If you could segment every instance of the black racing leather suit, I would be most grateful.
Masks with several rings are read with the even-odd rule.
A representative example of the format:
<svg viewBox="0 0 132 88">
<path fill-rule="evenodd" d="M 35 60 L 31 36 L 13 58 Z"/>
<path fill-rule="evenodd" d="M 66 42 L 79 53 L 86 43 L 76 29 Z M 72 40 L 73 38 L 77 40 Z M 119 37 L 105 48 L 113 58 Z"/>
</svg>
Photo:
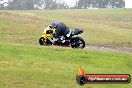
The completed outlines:
<svg viewBox="0 0 132 88">
<path fill-rule="evenodd" d="M 63 23 L 58 23 L 58 25 L 54 28 L 56 29 L 56 33 L 54 34 L 53 35 L 54 38 L 60 38 L 60 36 L 64 36 L 66 38 L 68 37 L 66 36 L 69 32 L 70 31 L 68 27 Z"/>
</svg>

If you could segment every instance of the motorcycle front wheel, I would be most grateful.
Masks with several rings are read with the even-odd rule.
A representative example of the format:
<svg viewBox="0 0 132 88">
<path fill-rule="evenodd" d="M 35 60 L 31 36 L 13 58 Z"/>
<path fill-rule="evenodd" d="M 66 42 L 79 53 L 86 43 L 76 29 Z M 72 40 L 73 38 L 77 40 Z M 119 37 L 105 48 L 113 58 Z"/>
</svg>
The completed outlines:
<svg viewBox="0 0 132 88">
<path fill-rule="evenodd" d="M 42 45 L 44 45 L 43 37 L 42 36 L 39 40 L 39 44 Z"/>
<path fill-rule="evenodd" d="M 44 37 L 41 37 L 39 40 L 39 44 L 42 45 L 48 46 L 52 45 L 52 42 L 51 41 L 47 39 L 45 43 L 44 39 L 45 41 Z"/>
</svg>

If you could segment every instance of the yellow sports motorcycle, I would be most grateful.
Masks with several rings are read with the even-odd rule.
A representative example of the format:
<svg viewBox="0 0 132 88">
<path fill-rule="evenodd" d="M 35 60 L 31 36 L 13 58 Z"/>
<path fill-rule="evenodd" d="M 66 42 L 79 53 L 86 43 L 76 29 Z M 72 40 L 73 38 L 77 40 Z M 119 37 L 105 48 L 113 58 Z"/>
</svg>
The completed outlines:
<svg viewBox="0 0 132 88">
<path fill-rule="evenodd" d="M 63 39 L 66 41 L 62 43 L 63 42 L 57 41 L 56 40 L 53 44 L 51 40 L 54 38 L 53 35 L 55 33 L 55 29 L 46 28 L 43 33 L 39 40 L 39 44 L 42 45 L 48 46 L 51 45 L 62 46 L 66 47 L 79 48 L 83 49 L 85 46 L 85 42 L 82 38 L 77 36 L 78 35 L 84 32 L 82 31 L 84 30 L 76 29 L 73 31 L 72 30 L 70 37 L 67 39 Z"/>
</svg>

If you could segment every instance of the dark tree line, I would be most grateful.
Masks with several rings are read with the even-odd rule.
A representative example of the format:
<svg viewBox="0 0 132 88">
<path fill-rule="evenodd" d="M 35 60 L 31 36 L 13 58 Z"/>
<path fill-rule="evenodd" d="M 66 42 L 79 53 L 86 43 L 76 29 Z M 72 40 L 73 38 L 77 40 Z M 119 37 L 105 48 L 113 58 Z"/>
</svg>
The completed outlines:
<svg viewBox="0 0 132 88">
<path fill-rule="evenodd" d="M 28 10 L 39 9 L 43 9 L 41 10 L 46 9 L 66 9 L 71 8 L 62 0 L 9 0 L 5 2 L 3 1 L 5 0 L 0 0 L 0 9 L 4 9 L 19 10 Z M 125 6 L 125 4 L 124 0 L 79 0 L 75 3 L 77 4 L 73 7 L 72 8 L 82 9 L 93 8 L 121 8 Z"/>
<path fill-rule="evenodd" d="M 81 8 L 79 9 L 84 8 L 82 9 L 91 8 L 121 8 L 125 6 L 125 4 L 124 0 L 80 0 L 75 4 L 77 5 L 73 8 Z"/>
<path fill-rule="evenodd" d="M 19 10 L 26 10 L 41 9 L 65 9 L 69 8 L 67 4 L 64 2 L 59 2 L 59 0 L 8 0 L 8 2 L 1 3 L 0 5 L 0 9 L 4 9 Z M 0 0 L 0 2 L 3 2 L 3 0 Z M 6 3 L 7 6 L 5 6 Z"/>
<path fill-rule="evenodd" d="M 13 10 L 18 9 L 19 10 L 23 10 L 30 9 L 28 10 L 34 9 L 34 4 L 33 0 L 12 0 L 14 1 L 10 1 L 7 7 L 7 9 L 12 9 Z"/>
</svg>

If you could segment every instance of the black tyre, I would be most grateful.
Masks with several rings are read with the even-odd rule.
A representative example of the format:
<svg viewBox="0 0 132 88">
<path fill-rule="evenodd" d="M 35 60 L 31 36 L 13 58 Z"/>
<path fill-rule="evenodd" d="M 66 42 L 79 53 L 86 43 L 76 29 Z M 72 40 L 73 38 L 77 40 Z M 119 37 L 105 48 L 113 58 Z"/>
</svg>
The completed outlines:
<svg viewBox="0 0 132 88">
<path fill-rule="evenodd" d="M 39 40 L 39 44 L 42 45 L 44 45 L 43 37 L 42 36 Z"/>
<path fill-rule="evenodd" d="M 39 44 L 42 45 L 48 46 L 52 45 L 52 42 L 49 40 L 48 39 L 45 43 L 44 40 L 44 38 L 42 36 L 39 40 Z"/>
<path fill-rule="evenodd" d="M 74 37 L 76 38 L 72 38 L 71 41 L 71 47 L 74 48 L 79 48 L 83 49 L 85 46 L 85 41 L 80 37 Z"/>
</svg>

